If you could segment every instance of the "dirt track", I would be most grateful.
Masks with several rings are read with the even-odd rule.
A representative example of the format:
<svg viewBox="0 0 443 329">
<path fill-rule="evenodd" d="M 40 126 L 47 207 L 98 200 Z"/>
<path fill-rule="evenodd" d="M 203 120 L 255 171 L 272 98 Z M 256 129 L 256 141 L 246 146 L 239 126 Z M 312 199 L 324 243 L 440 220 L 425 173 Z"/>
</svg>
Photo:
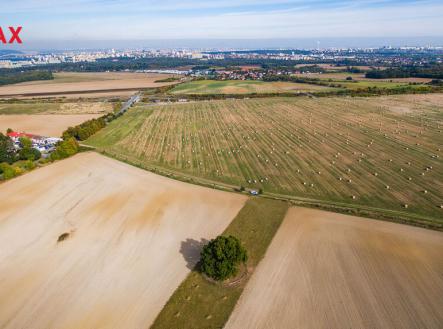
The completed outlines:
<svg viewBox="0 0 443 329">
<path fill-rule="evenodd" d="M 198 252 L 190 241 L 212 238 L 223 231 L 245 202 L 245 197 L 182 183 L 149 173 L 94 153 L 85 153 L 40 169 L 0 185 L 0 282 L 0 328 L 31 328 L 36 329 L 61 328 L 147 328 L 194 263 L 193 258 Z M 58 236 L 69 232 L 68 239 L 57 243 Z"/>
<path fill-rule="evenodd" d="M 226 327 L 231 328 L 338 328 L 443 328 L 443 233 L 396 224 L 307 209 L 291 208 L 266 254 L 247 286 Z"/>
<path fill-rule="evenodd" d="M 67 115 L 61 114 L 63 115 L 0 115 L 0 131 L 4 133 L 9 128 L 19 132 L 25 132 L 39 135 L 56 137 L 60 137 L 63 131 L 67 129 L 70 126 L 74 126 L 93 118 L 97 118 L 103 114 L 83 114 Z"/>
</svg>

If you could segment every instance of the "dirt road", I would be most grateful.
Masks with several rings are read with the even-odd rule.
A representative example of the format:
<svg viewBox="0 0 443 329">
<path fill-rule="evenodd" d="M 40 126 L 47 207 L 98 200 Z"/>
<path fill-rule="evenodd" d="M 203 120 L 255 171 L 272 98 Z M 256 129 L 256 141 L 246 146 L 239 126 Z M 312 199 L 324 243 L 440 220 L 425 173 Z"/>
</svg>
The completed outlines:
<svg viewBox="0 0 443 329">
<path fill-rule="evenodd" d="M 226 327 L 228 329 L 237 328 L 328 328 L 332 329 L 353 328 L 443 328 L 443 233 L 396 224 L 307 209 L 291 208 L 266 254 L 247 286 Z"/>
<path fill-rule="evenodd" d="M 244 204 L 246 197 L 182 183 L 152 174 L 94 153 L 82 153 L 74 157 L 45 167 L 0 185 L 0 328 L 66 329 L 91 328 L 148 328 L 175 289 L 187 275 L 199 251 L 194 242 L 214 237 L 222 232 Z M 63 233 L 66 240 L 58 242 Z"/>
</svg>

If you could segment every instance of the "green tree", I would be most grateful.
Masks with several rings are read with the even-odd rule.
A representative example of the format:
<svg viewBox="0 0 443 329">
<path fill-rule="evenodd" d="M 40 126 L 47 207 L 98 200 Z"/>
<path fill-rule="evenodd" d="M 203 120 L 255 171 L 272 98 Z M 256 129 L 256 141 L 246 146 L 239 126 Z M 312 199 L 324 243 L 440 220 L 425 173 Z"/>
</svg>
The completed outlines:
<svg viewBox="0 0 443 329">
<path fill-rule="evenodd" d="M 20 137 L 19 139 L 20 145 L 21 143 L 22 148 L 32 148 L 32 143 L 31 139 L 30 139 L 27 137 Z"/>
<path fill-rule="evenodd" d="M 58 144 L 55 151 L 51 153 L 50 159 L 52 160 L 52 161 L 66 158 L 75 154 L 78 152 L 79 147 L 78 143 L 74 137 L 69 138 L 58 143 Z"/>
<path fill-rule="evenodd" d="M 19 156 L 20 160 L 26 160 L 35 161 L 41 158 L 41 152 L 38 150 L 34 148 L 30 147 L 31 148 L 27 147 L 26 148 L 22 148 L 19 152 Z"/>
<path fill-rule="evenodd" d="M 202 272 L 213 279 L 221 281 L 233 276 L 237 273 L 239 264 L 247 261 L 247 253 L 245 249 L 237 238 L 233 236 L 218 236 L 217 238 L 210 241 L 203 249 L 201 253 L 201 257 L 200 268 Z"/>
<path fill-rule="evenodd" d="M 10 164 L 15 161 L 15 151 L 14 146 L 12 141 L 9 137 L 4 135 L 0 132 L 0 163 L 5 162 Z"/>
</svg>

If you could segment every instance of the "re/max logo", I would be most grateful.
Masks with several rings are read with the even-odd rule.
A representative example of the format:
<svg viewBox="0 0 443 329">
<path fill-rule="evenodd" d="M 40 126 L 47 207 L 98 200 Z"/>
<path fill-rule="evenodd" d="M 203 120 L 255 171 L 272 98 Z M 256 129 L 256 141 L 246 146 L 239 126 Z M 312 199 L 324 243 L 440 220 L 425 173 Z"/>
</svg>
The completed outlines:
<svg viewBox="0 0 443 329">
<path fill-rule="evenodd" d="M 12 27 L 8 27 L 9 31 L 10 31 L 11 35 L 8 42 L 3 31 L 2 27 L 0 27 L 0 42 L 4 44 L 8 43 L 11 44 L 15 42 L 19 44 L 22 44 L 22 40 L 20 39 L 19 34 L 21 32 L 22 28 L 21 26 L 16 27 L 18 28 Z"/>
</svg>

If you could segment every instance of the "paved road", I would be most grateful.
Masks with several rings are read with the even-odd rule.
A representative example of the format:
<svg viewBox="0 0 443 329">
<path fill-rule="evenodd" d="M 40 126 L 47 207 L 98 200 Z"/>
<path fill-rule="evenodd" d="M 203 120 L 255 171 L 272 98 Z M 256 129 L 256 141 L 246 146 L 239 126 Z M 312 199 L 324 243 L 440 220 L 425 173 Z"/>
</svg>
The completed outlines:
<svg viewBox="0 0 443 329">
<path fill-rule="evenodd" d="M 139 94 L 135 94 L 137 95 L 133 95 L 128 101 L 124 103 L 121 109 L 117 114 L 122 114 L 126 112 L 133 104 L 140 101 L 140 99 L 141 99 Z"/>
</svg>

